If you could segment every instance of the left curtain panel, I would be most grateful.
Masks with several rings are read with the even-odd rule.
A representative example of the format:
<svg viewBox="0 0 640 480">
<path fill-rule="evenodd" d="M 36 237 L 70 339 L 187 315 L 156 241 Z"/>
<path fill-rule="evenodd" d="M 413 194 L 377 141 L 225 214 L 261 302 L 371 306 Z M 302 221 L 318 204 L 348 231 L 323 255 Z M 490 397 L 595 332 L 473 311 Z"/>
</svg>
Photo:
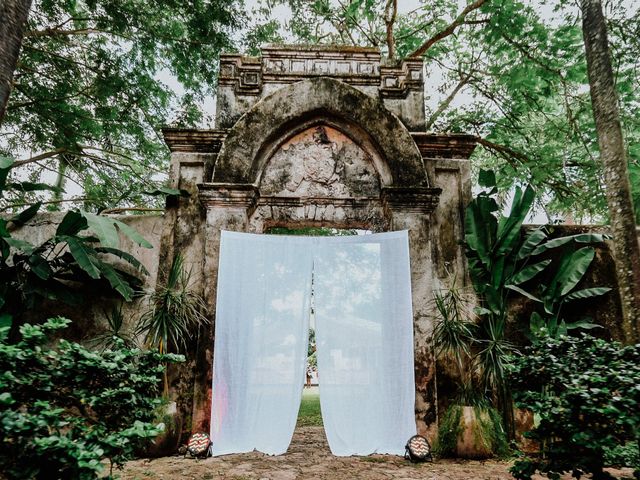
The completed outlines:
<svg viewBox="0 0 640 480">
<path fill-rule="evenodd" d="M 313 259 L 308 243 L 298 237 L 255 235 L 243 233 L 222 232 L 220 254 L 216 313 L 211 435 L 214 456 L 256 450 L 273 455 L 285 453 L 292 438 L 301 397 L 307 351 Z"/>
</svg>

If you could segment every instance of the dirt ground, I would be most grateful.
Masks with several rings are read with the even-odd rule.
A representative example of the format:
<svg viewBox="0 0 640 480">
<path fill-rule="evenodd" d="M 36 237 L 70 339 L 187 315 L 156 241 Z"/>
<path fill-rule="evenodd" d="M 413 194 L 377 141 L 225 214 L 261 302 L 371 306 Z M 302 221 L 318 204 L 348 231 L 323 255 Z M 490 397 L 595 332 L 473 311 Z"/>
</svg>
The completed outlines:
<svg viewBox="0 0 640 480">
<path fill-rule="evenodd" d="M 240 480 L 284 480 L 307 479 L 338 480 L 342 479 L 401 480 L 415 479 L 428 480 L 503 480 L 513 479 L 508 472 L 510 463 L 497 461 L 472 461 L 438 460 L 433 463 L 413 464 L 397 456 L 375 455 L 364 457 L 336 457 L 331 455 L 322 427 L 298 427 L 286 455 L 270 456 L 255 452 L 217 457 L 200 460 L 186 459 L 177 456 L 154 459 L 146 459 L 129 462 L 119 476 L 125 480 L 178 479 L 191 480 L 215 480 L 219 479 Z M 611 472 L 632 479 L 632 470 Z"/>
</svg>

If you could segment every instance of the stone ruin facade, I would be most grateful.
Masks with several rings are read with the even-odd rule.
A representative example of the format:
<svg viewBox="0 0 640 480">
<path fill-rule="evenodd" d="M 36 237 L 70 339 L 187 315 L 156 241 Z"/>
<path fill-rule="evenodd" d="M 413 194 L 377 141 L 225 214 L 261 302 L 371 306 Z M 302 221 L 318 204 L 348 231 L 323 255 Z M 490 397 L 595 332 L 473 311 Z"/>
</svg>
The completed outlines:
<svg viewBox="0 0 640 480">
<path fill-rule="evenodd" d="M 419 433 L 434 437 L 437 419 L 435 364 L 430 345 L 433 319 L 430 304 L 433 290 L 452 277 L 465 278 L 465 258 L 459 242 L 463 235 L 463 210 L 470 198 L 469 158 L 476 144 L 470 135 L 442 135 L 425 133 L 424 70 L 421 58 L 392 63 L 384 61 L 378 49 L 355 47 L 310 47 L 263 47 L 260 58 L 226 54 L 221 57 L 215 130 L 165 129 L 163 134 L 171 153 L 171 186 L 189 191 L 191 195 L 168 205 L 163 219 L 157 281 L 161 283 L 175 253 L 182 252 L 192 270 L 195 287 L 205 298 L 212 313 L 215 309 L 220 230 L 266 233 L 272 227 L 300 228 L 309 226 L 365 229 L 375 232 L 409 230 L 415 343 L 416 415 Z M 195 378 L 179 388 L 191 406 L 191 431 L 209 431 L 214 330 L 212 325 L 199 337 L 193 368 Z"/>
</svg>

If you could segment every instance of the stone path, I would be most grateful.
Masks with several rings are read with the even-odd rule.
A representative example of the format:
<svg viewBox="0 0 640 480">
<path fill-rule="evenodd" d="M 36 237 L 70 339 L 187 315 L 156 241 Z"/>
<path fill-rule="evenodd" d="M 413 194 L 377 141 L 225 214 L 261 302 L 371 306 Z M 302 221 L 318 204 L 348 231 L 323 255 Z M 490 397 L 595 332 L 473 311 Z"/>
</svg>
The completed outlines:
<svg viewBox="0 0 640 480">
<path fill-rule="evenodd" d="M 333 480 L 349 479 L 388 480 L 513 480 L 508 471 L 509 463 L 497 461 L 471 461 L 439 460 L 434 463 L 412 464 L 400 457 L 385 455 L 376 455 L 364 457 L 336 457 L 331 455 L 322 427 L 304 427 L 297 428 L 288 452 L 279 456 L 270 456 L 255 452 L 196 460 L 173 457 L 129 462 L 120 474 L 123 480 L 180 479 L 189 480 L 193 479 L 210 480 L 226 479 L 231 480 L 285 480 L 308 479 Z"/>
</svg>

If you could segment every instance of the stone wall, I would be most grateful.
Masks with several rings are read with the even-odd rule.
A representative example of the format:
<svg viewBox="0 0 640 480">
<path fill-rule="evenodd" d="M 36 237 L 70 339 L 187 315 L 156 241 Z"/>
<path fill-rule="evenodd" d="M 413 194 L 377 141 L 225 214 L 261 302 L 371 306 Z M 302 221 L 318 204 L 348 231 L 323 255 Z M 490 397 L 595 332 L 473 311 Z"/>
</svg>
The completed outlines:
<svg viewBox="0 0 640 480">
<path fill-rule="evenodd" d="M 59 315 L 69 318 L 73 321 L 65 335 L 74 340 L 85 342 L 105 329 L 105 312 L 122 303 L 126 327 L 131 330 L 146 306 L 144 297 L 128 304 L 120 301 L 121 297 L 106 297 L 96 291 L 87 291 L 83 304 L 79 306 L 70 306 L 60 303 L 46 302 L 36 311 L 31 314 L 32 321 L 40 321 L 46 318 Z M 132 227 L 142 234 L 145 239 L 151 243 L 152 248 L 143 248 L 121 234 L 120 239 L 120 249 L 130 253 L 142 263 L 150 274 L 142 277 L 144 290 L 150 292 L 154 290 L 159 267 L 159 255 L 163 215 L 114 215 L 114 217 Z M 64 212 L 38 213 L 27 225 L 11 233 L 14 238 L 26 240 L 35 245 L 41 244 L 55 234 L 57 226 L 65 214 Z M 116 258 L 113 263 L 119 263 Z"/>
</svg>

